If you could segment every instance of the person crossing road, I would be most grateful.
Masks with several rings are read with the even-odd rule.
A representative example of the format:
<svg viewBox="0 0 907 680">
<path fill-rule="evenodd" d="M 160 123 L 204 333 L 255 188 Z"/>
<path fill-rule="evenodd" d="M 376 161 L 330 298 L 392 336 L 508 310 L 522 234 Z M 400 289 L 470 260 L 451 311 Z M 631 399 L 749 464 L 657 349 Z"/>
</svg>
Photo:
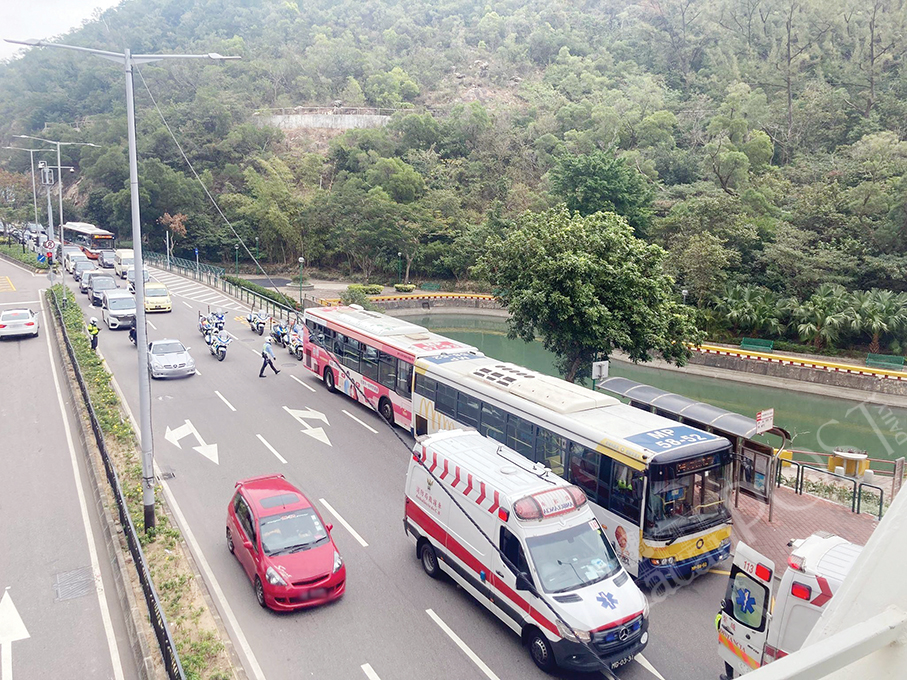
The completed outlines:
<svg viewBox="0 0 907 680">
<path fill-rule="evenodd" d="M 98 336 L 99 332 L 98 321 L 95 317 L 91 317 L 89 325 L 87 326 L 87 330 L 90 337 L 91 347 L 92 350 L 96 350 L 98 343 Z"/>
<path fill-rule="evenodd" d="M 261 352 L 263 361 L 259 375 L 260 379 L 266 377 L 264 374 L 266 367 L 270 365 L 275 374 L 279 374 L 280 371 L 275 367 L 274 362 L 275 357 L 272 346 L 272 338 L 266 338 Z"/>
</svg>

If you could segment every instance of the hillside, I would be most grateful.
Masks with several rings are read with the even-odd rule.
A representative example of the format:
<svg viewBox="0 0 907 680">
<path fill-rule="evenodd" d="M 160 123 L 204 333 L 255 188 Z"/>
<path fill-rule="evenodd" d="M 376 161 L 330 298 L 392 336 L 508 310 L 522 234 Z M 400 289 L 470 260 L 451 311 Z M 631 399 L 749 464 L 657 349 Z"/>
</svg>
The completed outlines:
<svg viewBox="0 0 907 680">
<path fill-rule="evenodd" d="M 762 284 L 780 294 L 811 295 L 821 283 L 839 283 L 850 289 L 907 289 L 907 218 L 904 54 L 907 49 L 906 8 L 896 0 L 826 2 L 791 0 L 499 1 L 402 1 L 128 0 L 65 37 L 64 42 L 118 51 L 238 54 L 243 60 L 219 65 L 190 61 L 142 66 L 143 77 L 191 160 L 235 227 L 274 263 L 292 263 L 300 253 L 310 263 L 374 277 L 396 278 L 398 251 L 412 276 L 465 277 L 487 238 L 524 210 L 539 210 L 563 201 L 584 213 L 606 208 L 626 215 L 637 233 L 666 247 L 671 274 L 702 303 L 729 283 Z M 128 200 L 122 75 L 115 66 L 96 58 L 45 48 L 0 67 L 0 129 L 6 146 L 22 133 L 97 143 L 101 148 L 67 147 L 65 163 L 77 166 L 78 191 L 66 213 L 127 234 Z M 152 249 L 163 249 L 162 215 L 185 214 L 186 235 L 178 238 L 177 253 L 199 248 L 209 260 L 232 261 L 234 238 L 195 184 L 138 77 L 136 91 L 144 234 Z M 404 109 L 386 129 L 353 131 L 324 144 L 251 124 L 255 109 L 329 104 L 333 101 Z M 28 154 L 4 151 L 7 170 L 26 171 Z"/>
</svg>

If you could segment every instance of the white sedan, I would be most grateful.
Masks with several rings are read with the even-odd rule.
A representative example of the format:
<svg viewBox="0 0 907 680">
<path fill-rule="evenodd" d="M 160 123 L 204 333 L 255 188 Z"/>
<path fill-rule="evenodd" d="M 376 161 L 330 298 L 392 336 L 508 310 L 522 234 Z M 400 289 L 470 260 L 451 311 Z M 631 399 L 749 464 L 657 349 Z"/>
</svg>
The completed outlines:
<svg viewBox="0 0 907 680">
<path fill-rule="evenodd" d="M 157 340 L 149 344 L 148 360 L 149 370 L 152 378 L 182 377 L 195 375 L 195 362 L 189 354 L 188 349 L 180 341 L 171 339 Z"/>
<path fill-rule="evenodd" d="M 32 310 L 25 308 L 19 309 L 11 309 L 0 312 L 0 338 L 27 335 L 37 337 L 39 332 L 39 321 L 38 317 Z"/>
</svg>

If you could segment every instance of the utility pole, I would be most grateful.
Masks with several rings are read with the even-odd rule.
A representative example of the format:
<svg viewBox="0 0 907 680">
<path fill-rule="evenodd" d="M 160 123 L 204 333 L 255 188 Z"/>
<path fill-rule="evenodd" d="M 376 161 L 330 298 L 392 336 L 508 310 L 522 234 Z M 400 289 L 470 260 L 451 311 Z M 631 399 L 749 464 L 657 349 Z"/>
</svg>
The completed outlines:
<svg viewBox="0 0 907 680">
<path fill-rule="evenodd" d="M 155 503 L 150 389 L 150 378 L 147 365 L 148 350 L 145 317 L 145 305 L 140 210 L 139 200 L 133 83 L 133 66 L 168 59 L 209 59 L 216 60 L 239 59 L 240 57 L 224 57 L 216 53 L 201 55 L 134 55 L 128 49 L 123 53 L 112 52 L 37 40 L 19 41 L 6 39 L 11 43 L 30 46 L 60 48 L 89 53 L 121 64 L 124 70 L 126 85 L 127 122 L 133 247 L 136 276 L 135 281 L 138 379 L 140 416 L 139 421 L 142 452 L 142 477 L 144 516 L 144 524 L 146 532 L 155 526 Z"/>
<path fill-rule="evenodd" d="M 47 190 L 48 222 L 47 239 L 54 242 L 54 236 L 51 193 L 54 182 L 53 168 L 42 167 L 42 185 L 46 186 Z M 55 281 L 53 265 L 49 264 L 51 285 L 54 285 Z M 39 234 L 36 234 L 36 243 L 38 239 Z"/>
</svg>

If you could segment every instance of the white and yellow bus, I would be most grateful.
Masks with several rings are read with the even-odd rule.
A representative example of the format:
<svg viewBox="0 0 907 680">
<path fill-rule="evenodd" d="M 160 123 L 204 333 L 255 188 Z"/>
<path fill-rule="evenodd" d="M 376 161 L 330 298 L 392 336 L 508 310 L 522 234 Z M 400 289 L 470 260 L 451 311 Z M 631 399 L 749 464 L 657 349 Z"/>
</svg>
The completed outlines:
<svg viewBox="0 0 907 680">
<path fill-rule="evenodd" d="M 612 397 L 473 352 L 463 352 L 416 358 L 413 396 L 413 428 L 415 436 L 469 425 L 583 488 L 625 567 L 640 583 L 681 582 L 709 569 L 729 556 L 731 521 L 729 502 L 732 479 L 732 449 L 729 440 L 623 403 Z"/>
</svg>

